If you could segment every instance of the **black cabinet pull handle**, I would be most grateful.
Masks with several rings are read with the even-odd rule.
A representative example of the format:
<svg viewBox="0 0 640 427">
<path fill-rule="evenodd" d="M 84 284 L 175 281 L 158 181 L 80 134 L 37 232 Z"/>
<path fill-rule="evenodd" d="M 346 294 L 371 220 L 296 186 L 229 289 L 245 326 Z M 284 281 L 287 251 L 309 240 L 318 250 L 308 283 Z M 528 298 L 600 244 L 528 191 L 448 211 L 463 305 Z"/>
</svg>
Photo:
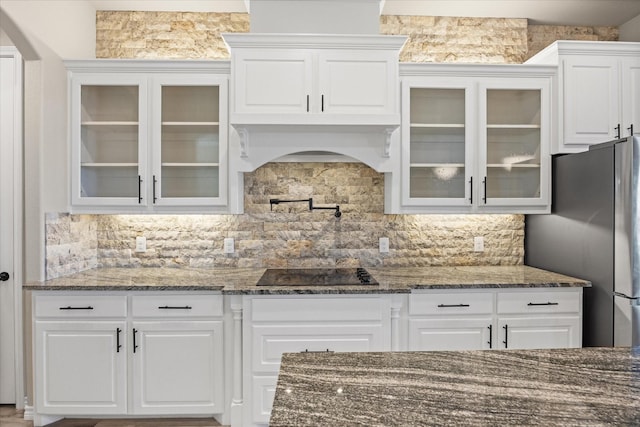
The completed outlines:
<svg viewBox="0 0 640 427">
<path fill-rule="evenodd" d="M 321 95 L 321 112 L 324 112 L 324 95 Z"/>
<path fill-rule="evenodd" d="M 470 204 L 473 204 L 473 177 L 470 177 L 469 183 L 470 191 L 470 199 L 469 197 Z"/>
<path fill-rule="evenodd" d="M 157 180 L 155 175 L 153 175 L 153 184 L 152 188 L 153 194 L 153 204 L 155 204 L 157 199 L 156 194 L 156 186 Z"/>
<path fill-rule="evenodd" d="M 508 325 L 505 324 L 503 327 L 503 328 L 505 331 L 505 340 L 503 342 L 505 346 L 505 348 L 508 348 Z"/>
<path fill-rule="evenodd" d="M 299 352 L 302 353 L 334 353 L 334 351 L 328 350 L 330 349 L 314 351 L 310 351 L 307 349 L 304 350 Z"/>
<path fill-rule="evenodd" d="M 92 310 L 95 309 L 91 306 L 78 307 L 72 306 L 68 306 L 66 307 L 61 307 L 58 309 L 63 310 Z"/>
<path fill-rule="evenodd" d="M 526 305 L 531 306 L 555 306 L 560 304 L 556 302 L 534 303 L 530 302 Z"/>
<path fill-rule="evenodd" d="M 470 305 L 468 304 L 438 304 L 437 308 L 443 308 L 460 307 L 470 307 Z"/>
<path fill-rule="evenodd" d="M 191 310 L 192 308 L 193 307 L 186 305 L 188 306 L 159 306 L 158 309 L 176 309 Z"/>
<path fill-rule="evenodd" d="M 310 97 L 307 93 L 306 98 L 306 111 L 309 112 L 310 102 Z"/>
<path fill-rule="evenodd" d="M 634 134 L 634 125 L 632 124 L 626 129 L 630 131 L 630 136 L 633 136 Z"/>
<path fill-rule="evenodd" d="M 136 335 L 138 331 L 137 329 L 133 328 L 133 353 L 136 353 L 136 348 L 137 350 L 138 346 L 136 343 Z"/>
<path fill-rule="evenodd" d="M 487 179 L 488 178 L 484 177 L 483 182 L 484 192 L 482 200 L 483 200 L 484 204 L 488 203 L 487 202 Z"/>
<path fill-rule="evenodd" d="M 489 345 L 489 349 L 492 349 L 492 325 L 490 325 L 488 326 L 489 332 L 489 339 L 488 343 Z"/>
<path fill-rule="evenodd" d="M 616 132 L 615 139 L 619 139 L 621 135 L 621 126 L 619 123 L 614 129 Z"/>
<path fill-rule="evenodd" d="M 142 196 L 141 188 L 142 186 L 142 181 L 143 181 L 140 175 L 138 177 L 138 202 L 140 205 L 143 199 Z"/>
<path fill-rule="evenodd" d="M 120 335 L 122 331 L 120 328 L 117 328 L 116 333 L 116 352 L 120 352 L 120 348 L 123 346 L 120 343 Z"/>
</svg>

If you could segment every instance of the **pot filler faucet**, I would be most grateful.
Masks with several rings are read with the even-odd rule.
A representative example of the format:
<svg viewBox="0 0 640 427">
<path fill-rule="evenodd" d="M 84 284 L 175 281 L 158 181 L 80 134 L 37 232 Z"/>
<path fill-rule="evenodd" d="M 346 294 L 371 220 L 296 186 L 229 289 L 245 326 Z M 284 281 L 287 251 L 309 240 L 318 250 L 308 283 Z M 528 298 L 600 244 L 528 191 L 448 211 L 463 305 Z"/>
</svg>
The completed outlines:
<svg viewBox="0 0 640 427">
<path fill-rule="evenodd" d="M 313 198 L 307 199 L 288 200 L 274 199 L 269 199 L 271 210 L 273 210 L 273 205 L 282 203 L 305 202 L 309 202 L 309 211 L 318 210 L 335 210 L 334 216 L 337 218 L 341 217 L 342 213 L 340 211 L 339 204 L 334 207 L 325 207 L 313 206 Z"/>
</svg>

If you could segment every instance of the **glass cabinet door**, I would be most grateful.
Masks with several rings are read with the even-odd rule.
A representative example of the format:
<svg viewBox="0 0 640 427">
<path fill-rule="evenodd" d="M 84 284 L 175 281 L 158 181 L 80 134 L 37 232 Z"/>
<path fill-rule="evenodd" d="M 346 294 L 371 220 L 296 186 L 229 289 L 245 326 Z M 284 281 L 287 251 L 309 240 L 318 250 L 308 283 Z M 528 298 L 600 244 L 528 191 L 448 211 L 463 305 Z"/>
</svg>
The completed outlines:
<svg viewBox="0 0 640 427">
<path fill-rule="evenodd" d="M 505 199 L 509 199 L 509 204 L 535 204 L 539 200 L 542 204 L 544 183 L 543 174 L 546 173 L 547 152 L 542 150 L 543 129 L 547 127 L 546 119 L 542 110 L 543 89 L 533 87 L 520 89 L 502 88 L 487 88 L 485 92 L 486 102 L 486 120 L 484 152 L 485 173 L 480 192 L 483 196 L 479 204 L 505 204 Z"/>
<path fill-rule="evenodd" d="M 72 116 L 71 120 L 73 176 L 72 201 L 76 204 L 101 205 L 138 205 L 145 204 L 143 183 L 144 179 L 145 127 L 141 121 L 143 101 L 143 83 L 132 81 L 112 84 L 96 83 L 87 80 L 74 82 L 72 88 Z"/>
<path fill-rule="evenodd" d="M 158 87 L 160 103 L 157 139 L 154 152 L 156 156 L 153 179 L 153 203 L 163 205 L 206 205 L 220 203 L 225 195 L 222 190 L 226 174 L 224 150 L 226 137 L 226 114 L 223 102 L 226 98 L 226 81 L 212 83 L 210 79 L 202 84 L 195 81 L 190 84 L 161 82 Z"/>
<path fill-rule="evenodd" d="M 470 152 L 467 135 L 469 130 L 468 91 L 465 87 L 454 88 L 450 87 L 410 87 L 405 92 L 409 98 L 409 124 L 402 129 L 408 133 L 408 151 L 405 147 L 404 155 L 408 155 L 408 201 L 405 197 L 405 204 L 413 204 L 441 206 L 471 205 L 471 174 L 468 167 Z"/>
</svg>

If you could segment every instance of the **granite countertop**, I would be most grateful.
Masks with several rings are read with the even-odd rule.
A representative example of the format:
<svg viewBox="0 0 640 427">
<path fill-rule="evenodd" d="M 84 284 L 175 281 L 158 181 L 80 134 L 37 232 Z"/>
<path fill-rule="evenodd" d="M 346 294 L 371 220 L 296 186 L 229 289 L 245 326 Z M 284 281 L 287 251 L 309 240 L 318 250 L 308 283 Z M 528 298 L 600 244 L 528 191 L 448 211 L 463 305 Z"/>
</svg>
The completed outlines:
<svg viewBox="0 0 640 427">
<path fill-rule="evenodd" d="M 522 425 L 569 426 L 640 425 L 640 348 L 636 348 L 635 356 L 629 348 L 585 348 L 579 349 L 527 350 L 498 350 L 443 352 L 332 353 L 300 353 L 283 355 L 270 423 L 270 427 L 289 426 L 345 425 L 354 426 L 427 426 L 456 425 L 507 426 Z"/>
<path fill-rule="evenodd" d="M 590 282 L 526 266 L 471 266 L 467 267 L 366 268 L 380 284 L 375 286 L 311 286 L 297 287 L 291 286 L 269 287 L 256 285 L 265 270 L 264 268 L 230 268 L 208 269 L 174 268 L 98 268 L 47 281 L 26 283 L 23 288 L 27 290 L 164 290 L 216 290 L 226 294 L 287 294 L 392 293 L 408 293 L 415 289 L 497 288 L 528 287 L 581 287 L 590 286 Z"/>
</svg>

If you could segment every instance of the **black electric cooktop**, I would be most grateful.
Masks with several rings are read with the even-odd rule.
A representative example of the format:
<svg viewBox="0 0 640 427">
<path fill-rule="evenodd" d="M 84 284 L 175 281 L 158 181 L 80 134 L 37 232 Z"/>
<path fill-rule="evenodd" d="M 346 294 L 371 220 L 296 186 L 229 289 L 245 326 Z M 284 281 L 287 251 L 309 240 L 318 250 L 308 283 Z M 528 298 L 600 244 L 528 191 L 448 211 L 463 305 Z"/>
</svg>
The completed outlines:
<svg viewBox="0 0 640 427">
<path fill-rule="evenodd" d="M 363 268 L 296 268 L 294 269 L 267 269 L 258 282 L 256 286 L 338 286 L 361 285 L 378 285 L 378 282 Z"/>
</svg>

